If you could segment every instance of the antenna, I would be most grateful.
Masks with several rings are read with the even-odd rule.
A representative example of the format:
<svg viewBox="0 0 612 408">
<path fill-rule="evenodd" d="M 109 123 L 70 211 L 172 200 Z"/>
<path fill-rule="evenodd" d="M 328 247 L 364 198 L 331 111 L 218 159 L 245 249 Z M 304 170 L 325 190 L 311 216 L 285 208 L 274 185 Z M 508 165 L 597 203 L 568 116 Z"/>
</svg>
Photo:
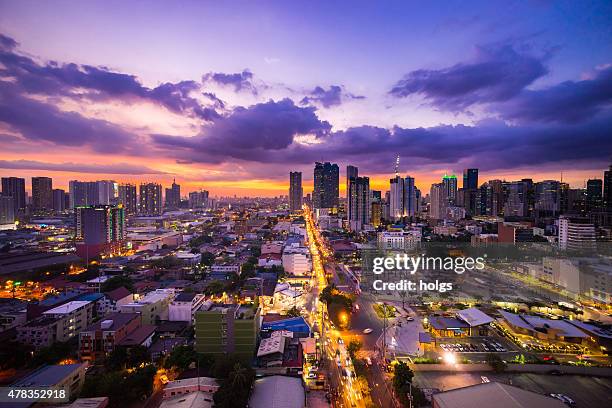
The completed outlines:
<svg viewBox="0 0 612 408">
<path fill-rule="evenodd" d="M 399 176 L 399 172 L 400 158 L 399 153 L 396 158 L 395 167 L 395 174 L 397 178 Z"/>
</svg>

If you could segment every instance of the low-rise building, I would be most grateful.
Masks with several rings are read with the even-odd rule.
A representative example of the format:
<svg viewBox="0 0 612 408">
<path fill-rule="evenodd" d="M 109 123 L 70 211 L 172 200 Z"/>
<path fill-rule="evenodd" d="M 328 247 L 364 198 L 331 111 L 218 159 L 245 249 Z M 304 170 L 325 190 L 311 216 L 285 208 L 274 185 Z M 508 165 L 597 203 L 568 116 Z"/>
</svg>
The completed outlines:
<svg viewBox="0 0 612 408">
<path fill-rule="evenodd" d="M 135 313 L 114 313 L 99 321 L 93 324 L 79 334 L 79 354 L 82 361 L 95 361 L 112 352 L 117 344 L 129 334 L 137 329 L 141 326 L 141 319 L 139 314 Z"/>
<path fill-rule="evenodd" d="M 68 400 L 78 394 L 84 382 L 87 364 L 68 364 L 66 365 L 53 365 L 41 367 L 35 371 L 11 384 L 12 388 L 26 387 L 42 389 L 47 388 L 63 388 L 67 391 Z"/>
<path fill-rule="evenodd" d="M 21 326 L 17 327 L 17 339 L 20 343 L 29 345 L 37 348 L 49 347 L 58 340 L 58 323 L 61 319 L 50 316 L 41 316 L 32 320 Z"/>
<path fill-rule="evenodd" d="M 99 315 L 103 316 L 110 313 L 114 313 L 119 311 L 120 306 L 131 303 L 134 299 L 133 295 L 127 288 L 123 287 L 119 287 L 111 291 L 104 293 L 105 296 L 103 300 L 99 303 L 98 308 Z"/>
<path fill-rule="evenodd" d="M 310 274 L 312 269 L 312 265 L 308 248 L 297 245 L 286 246 L 282 255 L 282 265 L 286 273 L 293 275 L 299 275 L 301 276 Z"/>
<path fill-rule="evenodd" d="M 154 325 L 158 323 L 162 320 L 168 320 L 169 306 L 175 296 L 175 291 L 172 289 L 156 289 L 156 290 L 148 293 L 142 298 L 130 303 L 122 305 L 119 308 L 121 313 L 141 313 L 142 325 Z"/>
<path fill-rule="evenodd" d="M 206 300 L 205 296 L 203 294 L 180 292 L 169 305 L 169 321 L 183 321 L 193 323 L 195 319 L 194 317 L 195 313 Z"/>
<path fill-rule="evenodd" d="M 219 384 L 215 378 L 205 377 L 195 377 L 193 378 L 189 378 L 172 381 L 166 384 L 163 391 L 163 398 L 166 399 L 179 395 L 189 394 L 198 391 L 214 394 L 219 388 Z"/>
<path fill-rule="evenodd" d="M 72 301 L 44 312 L 43 315 L 59 319 L 57 323 L 57 341 L 64 342 L 77 335 L 81 331 L 88 327 L 92 323 L 94 304 L 89 301 Z"/>
</svg>

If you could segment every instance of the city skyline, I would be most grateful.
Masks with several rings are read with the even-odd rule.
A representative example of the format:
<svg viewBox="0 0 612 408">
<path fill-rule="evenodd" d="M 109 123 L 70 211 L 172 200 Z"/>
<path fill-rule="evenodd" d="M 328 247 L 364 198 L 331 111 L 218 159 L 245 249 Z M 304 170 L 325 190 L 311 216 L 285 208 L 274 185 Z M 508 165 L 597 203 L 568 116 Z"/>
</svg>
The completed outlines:
<svg viewBox="0 0 612 408">
<path fill-rule="evenodd" d="M 0 155 L 1 176 L 53 177 L 55 187 L 67 189 L 69 180 L 115 180 L 119 182 L 157 182 L 168 187 L 174 178 L 187 192 L 204 188 L 219 196 L 279 196 L 288 192 L 288 171 L 302 171 L 304 192 L 313 191 L 312 165 L 316 162 L 335 162 L 343 169 L 354 164 L 370 179 L 370 188 L 386 191 L 396 155 L 403 157 L 399 174 L 413 176 L 417 187 L 425 192 L 447 172 L 460 175 L 465 168 L 479 168 L 481 182 L 494 179 L 517 180 L 523 178 L 563 180 L 573 187 L 584 187 L 587 179 L 600 178 L 611 158 L 612 40 L 607 18 L 612 12 L 607 2 L 574 3 L 514 3 L 502 6 L 482 3 L 466 7 L 451 2 L 446 10 L 395 3 L 386 8 L 328 6 L 306 11 L 301 5 L 243 4 L 242 8 L 190 3 L 168 15 L 161 5 L 128 4 L 114 10 L 99 3 L 55 3 L 53 13 L 31 2 L 0 2 L 0 140 L 5 148 Z M 342 47 L 348 42 L 360 44 L 359 50 Z M 345 183 L 340 183 L 340 195 L 345 196 Z M 243 35 L 249 41 L 233 41 Z M 195 24 L 202 18 L 210 24 Z M 110 21 L 116 29 L 108 33 Z"/>
</svg>

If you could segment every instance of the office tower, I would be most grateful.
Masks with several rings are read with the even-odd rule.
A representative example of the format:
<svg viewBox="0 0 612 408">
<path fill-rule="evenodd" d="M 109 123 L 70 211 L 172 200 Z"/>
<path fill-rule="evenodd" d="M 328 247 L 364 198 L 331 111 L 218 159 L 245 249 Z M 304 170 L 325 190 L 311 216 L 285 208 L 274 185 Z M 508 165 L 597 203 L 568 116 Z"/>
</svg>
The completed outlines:
<svg viewBox="0 0 612 408">
<path fill-rule="evenodd" d="M 611 164 L 608 171 L 607 169 L 604 173 L 603 188 L 603 205 L 606 210 L 612 211 L 612 164 Z"/>
<path fill-rule="evenodd" d="M 371 204 L 371 223 L 374 227 L 378 227 L 381 223 L 381 222 L 383 215 L 383 203 L 380 199 L 379 201 L 372 201 Z"/>
<path fill-rule="evenodd" d="M 95 205 L 109 205 L 115 202 L 118 195 L 118 185 L 115 181 L 111 180 L 104 180 L 100 181 L 96 181 L 97 188 L 98 192 L 98 199 Z M 92 202 L 88 205 L 94 205 Z"/>
<path fill-rule="evenodd" d="M 119 253 L 126 237 L 125 222 L 125 214 L 123 206 L 106 206 L 88 206 L 75 208 L 75 224 L 76 228 L 75 235 L 77 241 L 79 241 L 76 246 L 77 251 L 77 255 L 84 259 L 89 259 L 104 254 L 109 254 Z"/>
<path fill-rule="evenodd" d="M 407 175 L 404 179 L 404 202 L 403 204 L 404 216 L 413 217 L 416 215 L 417 204 L 417 200 L 415 182 L 414 178 Z"/>
<path fill-rule="evenodd" d="M 328 208 L 338 208 L 339 204 L 339 169 L 338 165 L 327 162 L 323 163 L 317 162 L 314 169 L 314 187 L 312 199 L 314 209 Z"/>
<path fill-rule="evenodd" d="M 13 197 L 14 215 L 26 208 L 25 178 L 9 177 L 3 177 L 1 181 L 2 183 L 2 195 Z"/>
<path fill-rule="evenodd" d="M 348 165 L 346 168 L 346 194 L 347 204 L 349 200 L 349 183 L 351 178 L 355 178 L 358 177 L 358 169 L 356 166 Z"/>
<path fill-rule="evenodd" d="M 559 181 L 553 180 L 546 180 L 541 182 L 535 183 L 535 212 L 538 217 L 555 217 L 560 213 L 561 205 L 561 185 Z"/>
<path fill-rule="evenodd" d="M 82 206 L 98 205 L 101 204 L 101 198 L 109 203 L 112 187 L 106 182 L 98 182 L 96 181 L 84 182 L 73 180 L 69 182 L 70 207 L 74 208 Z M 101 195 L 101 189 L 102 188 L 103 192 Z"/>
<path fill-rule="evenodd" d="M 446 196 L 450 205 L 455 204 L 457 196 L 457 177 L 453 174 L 449 175 L 445 174 L 442 179 L 442 183 L 444 187 Z"/>
<path fill-rule="evenodd" d="M 140 207 L 139 205 L 140 214 L 145 215 L 151 216 L 162 215 L 162 188 L 160 184 L 154 183 L 146 183 L 140 185 L 139 197 Z"/>
<path fill-rule="evenodd" d="M 34 210 L 50 210 L 53 208 L 52 185 L 52 179 L 47 177 L 32 177 L 32 205 Z"/>
<path fill-rule="evenodd" d="M 417 188 L 415 186 L 415 215 L 421 212 L 422 208 L 420 207 L 422 206 L 421 202 L 422 198 L 421 195 L 421 191 Z"/>
<path fill-rule="evenodd" d="M 444 219 L 446 215 L 446 210 L 449 206 L 448 191 L 448 186 L 443 183 L 437 183 L 431 185 L 430 194 L 430 203 L 429 218 L 436 219 Z"/>
<path fill-rule="evenodd" d="M 477 189 L 478 187 L 478 169 L 474 168 L 470 168 L 472 169 L 464 169 L 463 176 L 463 186 L 461 186 L 465 189 Z"/>
<path fill-rule="evenodd" d="M 372 202 L 381 202 L 382 200 L 382 196 L 381 191 L 377 190 L 370 190 L 371 192 L 371 196 Z"/>
<path fill-rule="evenodd" d="M 193 209 L 196 208 L 210 208 L 211 206 L 209 200 L 209 192 L 205 190 L 202 190 L 198 192 L 189 192 L 189 207 Z"/>
<path fill-rule="evenodd" d="M 531 217 L 533 212 L 534 202 L 533 180 L 529 179 L 523 179 L 520 181 L 508 182 L 506 186 L 507 197 L 504 209 L 504 216 L 509 217 Z"/>
<path fill-rule="evenodd" d="M 53 189 L 53 210 L 57 212 L 62 212 L 66 210 L 65 203 L 65 191 L 62 189 Z"/>
<path fill-rule="evenodd" d="M 350 209 L 348 221 L 350 229 L 356 231 L 362 230 L 364 225 L 370 224 L 371 214 L 371 207 L 369 183 L 369 177 L 352 177 L 349 181 L 349 188 L 348 205 Z"/>
<path fill-rule="evenodd" d="M 131 215 L 138 213 L 137 199 L 137 195 L 136 186 L 132 184 L 122 184 L 118 186 L 118 203 L 122 205 L 125 209 L 126 214 Z"/>
<path fill-rule="evenodd" d="M 175 179 L 174 179 L 172 184 L 170 188 L 165 188 L 165 207 L 173 209 L 179 208 L 180 204 L 180 185 L 176 184 Z"/>
<path fill-rule="evenodd" d="M 414 180 L 415 179 L 409 176 L 402 178 L 398 174 L 394 178 L 390 179 L 389 202 L 389 206 L 390 216 L 392 220 L 399 220 L 404 217 L 412 217 L 416 215 L 417 204 L 416 189 Z"/>
<path fill-rule="evenodd" d="M 12 196 L 4 195 L 0 195 L 0 225 L 7 224 L 11 224 L 15 222 L 15 203 L 14 205 L 15 200 Z"/>
<path fill-rule="evenodd" d="M 559 231 L 558 236 L 560 249 L 586 250 L 595 248 L 596 242 L 595 226 L 586 218 L 563 216 L 559 217 Z"/>
<path fill-rule="evenodd" d="M 601 209 L 603 202 L 603 197 L 602 193 L 603 185 L 603 181 L 600 179 L 590 179 L 587 181 L 586 192 L 586 209 L 590 212 L 596 210 Z"/>
<path fill-rule="evenodd" d="M 586 215 L 587 211 L 587 189 L 573 189 L 569 188 L 565 193 L 565 206 L 561 211 L 566 214 L 579 215 Z"/>
<path fill-rule="evenodd" d="M 289 200 L 289 205 L 290 211 L 300 211 L 302 207 L 303 196 L 302 181 L 302 172 L 290 172 Z"/>
<path fill-rule="evenodd" d="M 480 187 L 478 191 L 476 207 L 474 215 L 483 215 L 498 216 L 503 212 L 504 204 L 505 204 L 503 182 L 500 180 L 489 180 Z"/>
</svg>

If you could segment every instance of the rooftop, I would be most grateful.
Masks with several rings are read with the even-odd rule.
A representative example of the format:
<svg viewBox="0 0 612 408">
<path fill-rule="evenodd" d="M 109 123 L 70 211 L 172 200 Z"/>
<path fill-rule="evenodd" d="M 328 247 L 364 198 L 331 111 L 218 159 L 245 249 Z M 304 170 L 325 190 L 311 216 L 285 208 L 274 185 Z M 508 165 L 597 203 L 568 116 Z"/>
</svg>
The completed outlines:
<svg viewBox="0 0 612 408">
<path fill-rule="evenodd" d="M 494 406 L 497 408 L 529 408 L 533 407 L 544 408 L 559 408 L 566 407 L 564 403 L 556 399 L 512 386 L 495 382 L 490 382 L 451 390 L 433 395 L 433 399 L 439 408 L 461 408 L 484 407 Z"/>
<path fill-rule="evenodd" d="M 142 345 L 148 337 L 149 338 L 153 334 L 154 334 L 156 330 L 156 326 L 150 325 L 143 325 L 129 334 L 120 341 L 117 345 L 126 346 L 133 346 Z"/>
<path fill-rule="evenodd" d="M 471 327 L 467 323 L 462 320 L 450 317 L 434 316 L 429 316 L 429 322 L 432 327 L 437 330 L 444 330 L 451 329 L 466 328 Z"/>
<path fill-rule="evenodd" d="M 471 327 L 483 325 L 488 324 L 494 321 L 494 319 L 476 308 L 470 308 L 457 312 L 457 316 L 462 320 L 469 324 Z"/>
<path fill-rule="evenodd" d="M 122 286 L 111 291 L 106 293 L 106 296 L 110 299 L 114 301 L 117 301 L 131 295 L 131 292 L 126 288 Z"/>
<path fill-rule="evenodd" d="M 254 389 L 249 401 L 249 407 L 254 408 L 303 408 L 305 405 L 305 391 L 300 378 L 280 376 L 271 376 L 262 378 L 256 380 L 254 384 Z"/>
<path fill-rule="evenodd" d="M 117 330 L 122 327 L 126 325 L 130 322 L 135 319 L 140 319 L 140 313 L 113 313 L 100 320 L 93 324 L 88 327 L 86 331 L 94 331 L 98 330 L 113 331 Z M 102 329 L 102 322 L 106 321 L 112 321 L 112 325 L 108 328 Z"/>
<path fill-rule="evenodd" d="M 11 385 L 14 387 L 46 387 L 55 385 L 60 382 L 65 378 L 73 374 L 77 370 L 85 364 L 69 364 L 67 365 L 55 365 L 45 366 L 37 370 L 25 377 L 16 381 L 16 382 Z"/>
<path fill-rule="evenodd" d="M 209 393 L 198 391 L 190 393 L 187 394 L 177 395 L 170 398 L 162 401 L 160 408 L 209 408 L 213 406 L 213 396 Z"/>
<path fill-rule="evenodd" d="M 44 314 L 52 315 L 59 314 L 67 314 L 72 313 L 77 310 L 91 303 L 90 301 L 72 301 L 56 307 L 44 312 Z"/>
</svg>

